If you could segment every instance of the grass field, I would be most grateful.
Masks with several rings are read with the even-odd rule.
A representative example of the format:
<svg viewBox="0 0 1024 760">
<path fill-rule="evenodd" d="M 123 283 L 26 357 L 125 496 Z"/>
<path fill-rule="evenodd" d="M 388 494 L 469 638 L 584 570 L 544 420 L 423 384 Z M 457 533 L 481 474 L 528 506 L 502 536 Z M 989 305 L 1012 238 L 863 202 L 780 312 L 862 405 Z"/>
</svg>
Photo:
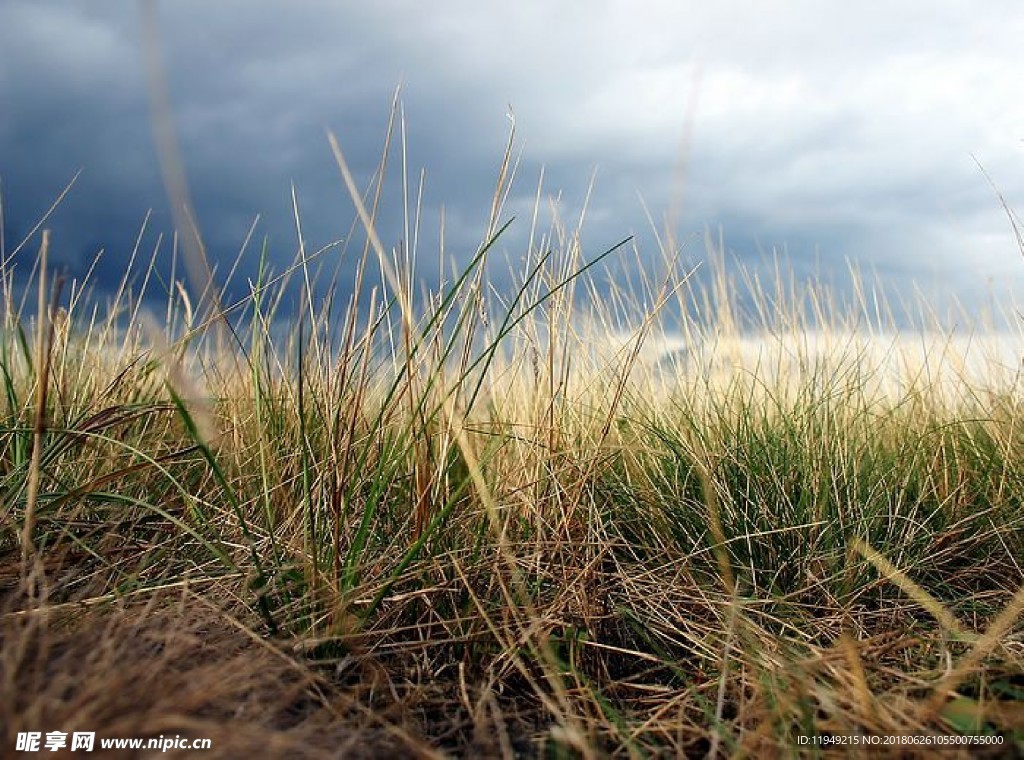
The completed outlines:
<svg viewBox="0 0 1024 760">
<path fill-rule="evenodd" d="M 844 737 L 980 737 L 983 744 L 947 746 L 942 756 L 1015 757 L 1024 752 L 1024 434 L 1023 335 L 923 322 L 904 328 L 858 284 L 845 307 L 825 287 L 785 279 L 754 288 L 709 249 L 710 278 L 690 278 L 665 254 L 662 270 L 610 290 L 567 235 L 536 235 L 511 295 L 491 292 L 481 263 L 501 242 L 502 177 L 486 244 L 462 272 L 449 272 L 420 299 L 412 259 L 369 242 L 351 253 L 387 287 L 359 287 L 346 303 L 308 303 L 288 315 L 278 299 L 288 278 L 309 285 L 315 263 L 303 257 L 276 278 L 263 266 L 246 299 L 229 305 L 231 330 L 182 288 L 160 286 L 144 262 L 131 268 L 116 295 L 98 302 L 80 282 L 56 296 L 43 252 L 37 265 L 38 308 L 18 307 L 11 267 L 2 271 L 5 310 L 0 336 L 0 720 L 6 755 L 19 731 L 95 731 L 98 736 L 193 736 L 213 739 L 203 757 L 444 756 L 489 757 L 932 756 L 933 746 L 828 744 Z M 145 287 L 167 295 L 162 318 L 141 303 Z M 732 293 L 745 286 L 753 309 L 740 314 Z M 367 229 L 374 218 L 352 194 Z M 633 256 L 628 242 L 608 256 Z"/>
</svg>

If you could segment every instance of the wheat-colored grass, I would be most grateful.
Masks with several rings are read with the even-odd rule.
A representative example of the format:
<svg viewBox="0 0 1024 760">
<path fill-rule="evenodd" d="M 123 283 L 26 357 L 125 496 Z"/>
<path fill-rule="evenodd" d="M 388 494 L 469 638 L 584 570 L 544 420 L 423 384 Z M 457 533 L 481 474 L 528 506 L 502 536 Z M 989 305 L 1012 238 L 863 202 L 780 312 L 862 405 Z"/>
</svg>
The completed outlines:
<svg viewBox="0 0 1024 760">
<path fill-rule="evenodd" d="M 1019 333 L 981 328 L 952 332 L 936 320 L 901 325 L 887 308 L 855 298 L 845 308 L 827 287 L 780 278 L 772 290 L 730 271 L 715 245 L 696 274 L 663 250 L 664 271 L 643 273 L 640 286 L 609 283 L 570 229 L 535 233 L 511 294 L 489 289 L 484 261 L 504 244 L 503 206 L 516 163 L 506 154 L 485 239 L 475 259 L 421 296 L 409 246 L 390 251 L 375 229 L 382 170 L 364 197 L 334 138 L 331 145 L 367 241 L 346 309 L 305 301 L 297 314 L 284 314 L 282 292 L 294 275 L 312 293 L 316 254 L 302 250 L 292 269 L 273 275 L 262 260 L 247 298 L 223 305 L 239 339 L 232 349 L 207 337 L 183 287 L 168 287 L 164 319 L 148 317 L 131 273 L 104 314 L 75 282 L 65 312 L 42 299 L 35 315 L 8 308 L 0 333 L 0 541 L 2 742 L 25 730 L 95 730 L 102 736 L 186 733 L 215 738 L 212 755 L 343 756 L 786 756 L 801 753 L 800 735 L 986 735 L 1007 756 L 1024 750 L 1024 648 L 1020 615 L 1024 549 L 1024 448 Z M 6 295 L 19 289 L 13 261 L 0 273 Z M 745 286 L 746 316 L 730 304 Z M 605 253 L 629 256 L 628 242 Z"/>
</svg>

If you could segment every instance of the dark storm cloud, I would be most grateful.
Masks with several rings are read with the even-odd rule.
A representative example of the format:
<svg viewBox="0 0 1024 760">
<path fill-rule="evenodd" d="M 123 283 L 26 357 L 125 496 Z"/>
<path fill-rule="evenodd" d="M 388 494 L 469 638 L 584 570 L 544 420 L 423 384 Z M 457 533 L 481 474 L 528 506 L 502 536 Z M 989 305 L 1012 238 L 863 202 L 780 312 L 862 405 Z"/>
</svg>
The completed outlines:
<svg viewBox="0 0 1024 760">
<path fill-rule="evenodd" d="M 269 18 L 246 3 L 220 3 L 214 13 L 196 1 L 161 7 L 161 33 L 175 125 L 200 227 L 213 258 L 225 269 L 257 214 L 263 217 L 256 234 L 269 236 L 278 270 L 292 260 L 297 246 L 291 204 L 291 184 L 295 184 L 308 245 L 311 251 L 348 233 L 353 215 L 325 136 L 325 129 L 335 130 L 359 179 L 368 182 L 380 157 L 394 88 L 404 76 L 400 61 L 384 55 L 389 40 L 356 11 L 338 15 L 331 4 L 305 4 L 295 12 Z M 139 18 L 133 5 L 100 1 L 86 5 L 14 3 L 0 10 L 0 47 L 13 66 L 0 82 L 6 114 L 0 127 L 0 176 L 4 183 L 8 247 L 21 239 L 79 168 L 83 175 L 47 226 L 54 229 L 55 257 L 81 275 L 99 248 L 109 249 L 100 266 L 101 273 L 118 274 L 148 209 L 155 209 L 148 243 L 171 226 L 152 140 Z M 483 195 L 500 159 L 502 134 L 486 135 L 471 110 L 438 95 L 428 105 L 422 95 L 405 98 L 415 150 L 449 157 L 430 175 L 431 195 L 451 203 L 448 232 L 465 247 L 480 233 L 490 199 Z M 396 156 L 391 157 L 390 199 L 382 215 L 382 229 L 394 244 L 400 215 Z"/>
<path fill-rule="evenodd" d="M 290 263 L 297 247 L 290 190 L 295 185 L 309 251 L 348 235 L 354 216 L 324 136 L 334 130 L 360 183 L 368 183 L 379 159 L 394 88 L 404 82 L 410 192 L 415 199 L 421 167 L 426 173 L 419 256 L 428 281 L 436 256 L 440 209 L 445 207 L 446 252 L 464 263 L 483 236 L 512 106 L 524 154 L 505 213 L 518 218 L 500 253 L 518 262 L 530 225 L 538 175 L 546 167 L 541 229 L 551 221 L 547 195 L 561 192 L 558 215 L 571 232 L 582 209 L 593 169 L 598 169 L 583 228 L 584 252 L 593 256 L 632 232 L 651 265 L 662 260 L 637 193 L 642 194 L 659 229 L 675 198 L 676 240 L 686 243 L 684 257 L 702 258 L 702 230 L 723 228 L 726 247 L 750 262 L 784 249 L 798 270 L 842 276 L 848 258 L 902 285 L 915 277 L 975 289 L 989 278 L 1012 283 L 1022 265 L 996 199 L 970 156 L 976 153 L 1012 201 L 1024 190 L 1016 171 L 1024 113 L 1015 92 L 1021 66 L 1015 60 L 1022 15 L 1012 3 L 987 16 L 947 3 L 923 18 L 912 2 L 825 14 L 820 3 L 784 2 L 758 23 L 740 23 L 757 9 L 736 0 L 681 14 L 678 2 L 524 2 L 505 10 L 466 0 L 446 4 L 298 2 L 273 8 L 240 0 L 183 0 L 159 5 L 160 33 L 175 125 L 197 217 L 212 257 L 225 271 L 258 213 L 257 242 L 266 234 L 276 270 Z M 25 234 L 77 170 L 83 174 L 52 220 L 56 256 L 79 274 L 103 247 L 102 273 L 107 281 L 119 275 L 147 210 L 155 210 L 143 250 L 172 228 L 153 145 L 139 6 L 107 0 L 85 3 L 9 0 L 0 7 L 0 179 L 3 183 L 7 250 Z M 380 231 L 389 248 L 404 237 L 400 150 L 390 160 Z M 240 274 L 252 275 L 255 254 Z"/>
</svg>

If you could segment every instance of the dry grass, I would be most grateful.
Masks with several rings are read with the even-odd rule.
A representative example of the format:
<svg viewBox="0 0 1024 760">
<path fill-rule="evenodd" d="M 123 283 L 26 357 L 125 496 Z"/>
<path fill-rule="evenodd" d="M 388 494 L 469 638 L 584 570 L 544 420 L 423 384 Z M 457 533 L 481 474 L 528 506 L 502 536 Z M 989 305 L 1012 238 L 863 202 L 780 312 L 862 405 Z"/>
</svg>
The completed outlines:
<svg viewBox="0 0 1024 760">
<path fill-rule="evenodd" d="M 0 333 L 0 636 L 0 719 L 7 748 L 23 730 L 95 730 L 99 736 L 193 735 L 213 738 L 212 756 L 783 756 L 813 752 L 798 736 L 891 735 L 1002 736 L 1002 746 L 945 753 L 1012 757 L 1024 751 L 1024 571 L 1024 448 L 1021 379 L 1002 346 L 978 358 L 936 323 L 897 337 L 865 304 L 839 311 L 824 288 L 778 283 L 779 299 L 751 290 L 762 318 L 753 333 L 733 309 L 723 268 L 706 291 L 675 267 L 598 300 L 597 278 L 568 234 L 553 233 L 529 249 L 516 292 L 502 301 L 489 292 L 481 263 L 503 232 L 498 223 L 511 172 L 505 161 L 486 243 L 463 273 L 440 281 L 419 310 L 413 307 L 413 257 L 387 253 L 373 231 L 376 201 L 367 208 L 334 145 L 368 237 L 359 271 L 383 273 L 383 292 L 363 282 L 340 313 L 306 301 L 297 320 L 278 313 L 281 281 L 264 273 L 230 315 L 239 339 L 232 351 L 209 345 L 183 289 L 171 288 L 163 324 L 142 318 L 131 272 L 105 318 L 89 310 L 79 287 L 57 321 L 56 299 L 34 319 L 10 308 Z M 701 318 L 670 325 L 661 311 L 677 300 Z M 290 274 L 311 282 L 314 259 L 303 251 Z M 14 272 L 3 271 L 5 302 L 13 303 Z"/>
</svg>

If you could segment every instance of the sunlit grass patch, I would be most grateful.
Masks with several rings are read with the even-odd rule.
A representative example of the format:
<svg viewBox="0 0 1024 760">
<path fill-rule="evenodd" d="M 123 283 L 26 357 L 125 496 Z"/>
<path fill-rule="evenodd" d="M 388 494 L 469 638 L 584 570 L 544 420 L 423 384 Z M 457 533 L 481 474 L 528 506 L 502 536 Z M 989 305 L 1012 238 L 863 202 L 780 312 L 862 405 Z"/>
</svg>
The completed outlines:
<svg viewBox="0 0 1024 760">
<path fill-rule="evenodd" d="M 351 752 L 630 756 L 793 754 L 802 735 L 985 734 L 1021 748 L 1024 443 L 1021 432 L 1020 335 L 978 326 L 900 325 L 858 297 L 844 311 L 822 284 L 805 283 L 800 298 L 772 299 L 751 288 L 749 318 L 739 319 L 723 296 L 732 286 L 722 250 L 707 250 L 710 279 L 672 266 L 646 277 L 641 299 L 604 282 L 597 261 L 624 253 L 628 241 L 586 258 L 571 233 L 542 236 L 527 250 L 512 293 L 495 293 L 485 276 L 487 259 L 503 242 L 502 205 L 509 179 L 506 159 L 486 237 L 470 263 L 417 293 L 414 253 L 383 245 L 337 144 L 333 146 L 368 239 L 358 269 L 367 275 L 342 308 L 304 298 L 294 315 L 281 311 L 289 277 L 315 292 L 305 251 L 284 275 L 268 272 L 265 254 L 247 297 L 211 315 L 176 285 L 168 289 L 163 320 L 150 316 L 129 275 L 106 316 L 80 298 L 58 310 L 42 271 L 36 313 L 8 309 L 0 334 L 0 582 L 6 631 L 0 678 L 7 696 L 6 742 L 31 722 L 54 730 L 88 718 L 97 732 L 122 730 L 117 690 L 136 666 L 114 655 L 147 629 L 150 611 L 185 640 L 184 657 L 207 630 L 240 632 L 210 638 L 219 666 L 202 674 L 219 689 L 161 717 L 160 678 L 134 726 L 149 731 L 228 724 L 292 751 L 315 731 L 346 727 L 362 741 Z M 59 651 L 95 641 L 110 655 L 57 696 L 36 685 L 44 672 L 67 670 Z M 260 652 L 259 664 L 296 687 L 279 697 L 227 651 Z M 181 665 L 154 657 L 155 672 Z"/>
</svg>

